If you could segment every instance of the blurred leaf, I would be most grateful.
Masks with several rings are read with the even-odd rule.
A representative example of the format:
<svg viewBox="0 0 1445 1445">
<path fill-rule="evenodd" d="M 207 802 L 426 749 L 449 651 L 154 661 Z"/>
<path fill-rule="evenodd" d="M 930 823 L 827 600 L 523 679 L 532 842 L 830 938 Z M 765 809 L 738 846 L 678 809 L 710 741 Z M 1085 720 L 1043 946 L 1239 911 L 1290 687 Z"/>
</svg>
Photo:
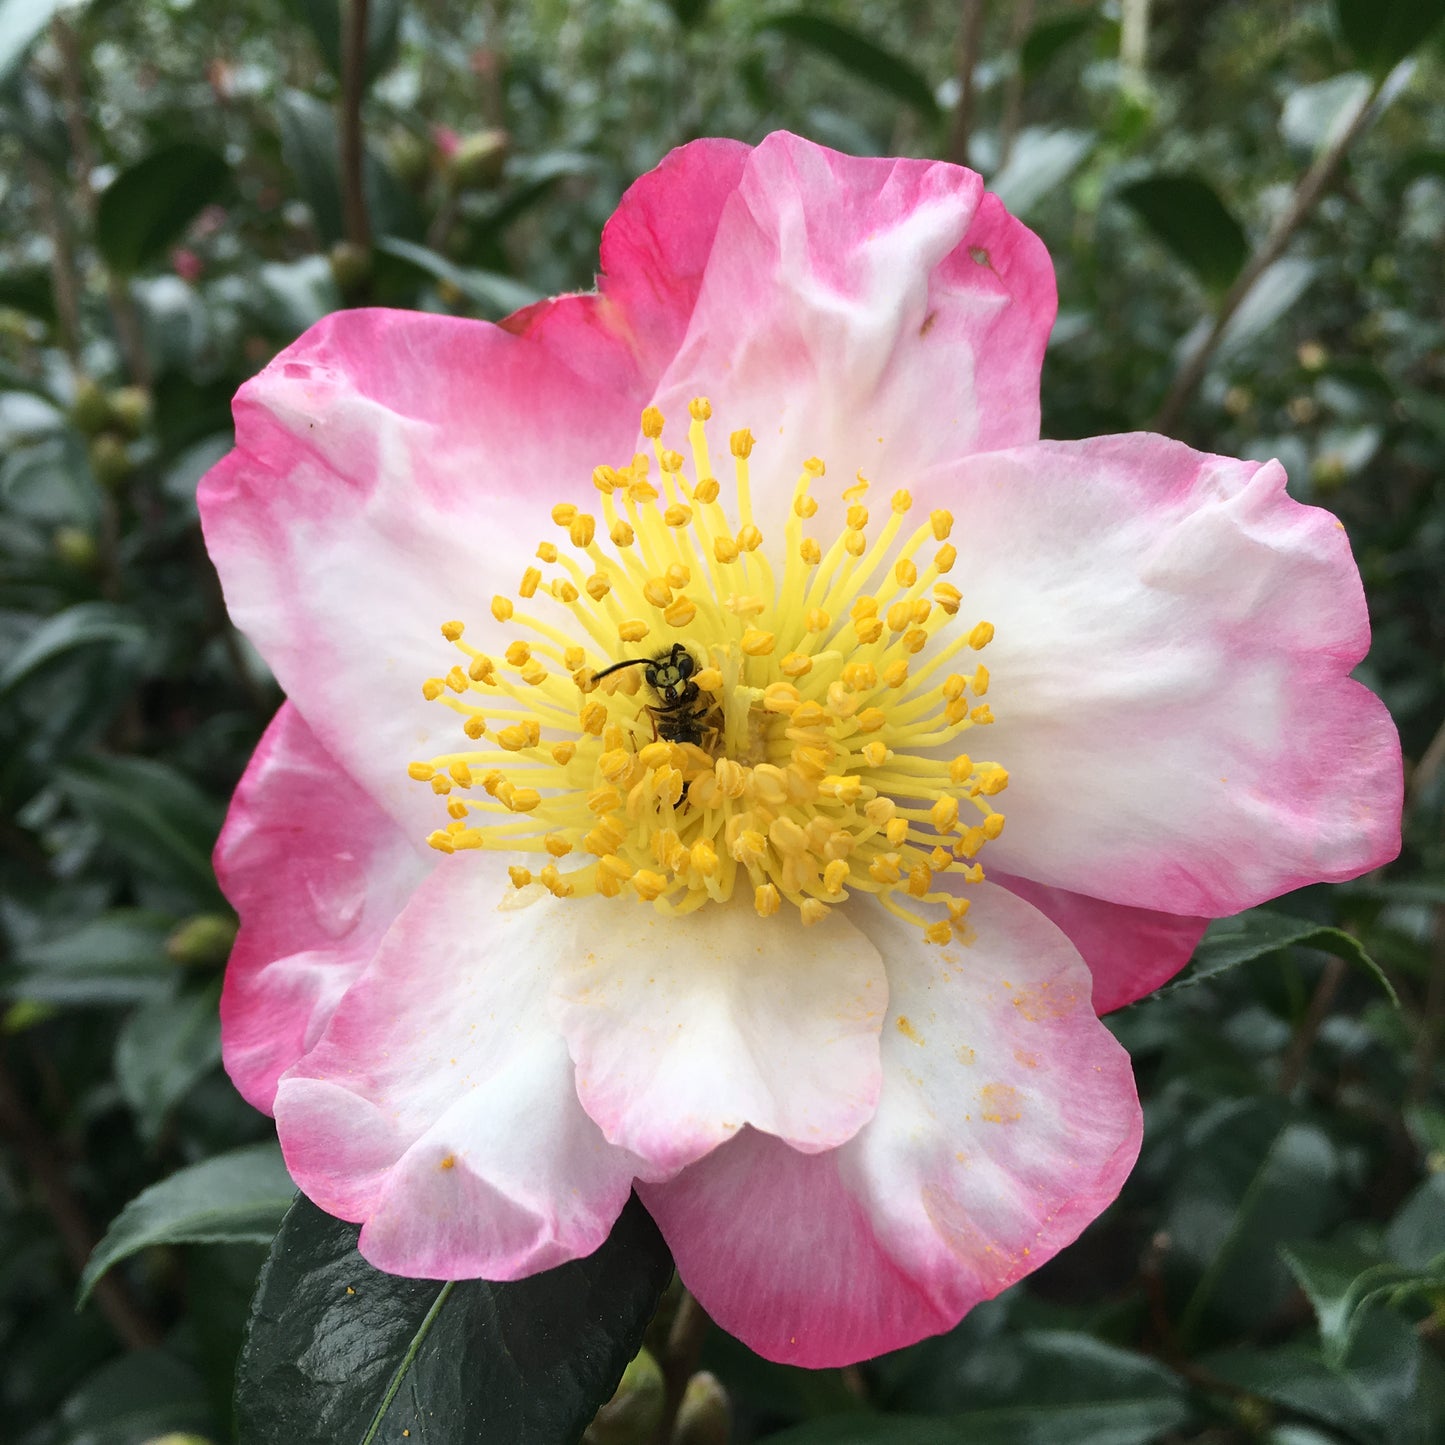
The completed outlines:
<svg viewBox="0 0 1445 1445">
<path fill-rule="evenodd" d="M 1309 947 L 1333 954 L 1369 972 L 1397 1008 L 1400 1001 L 1391 983 L 1357 938 L 1339 929 L 1261 908 L 1212 922 L 1196 950 L 1187 972 L 1148 997 L 1158 998 L 1190 987 L 1243 964 L 1255 962 L 1290 947 Z"/>
<path fill-rule="evenodd" d="M 147 634 L 141 622 L 128 611 L 108 602 L 86 602 L 76 604 L 46 618 L 0 667 L 0 700 L 56 659 L 75 651 L 103 644 L 139 651 L 146 646 Z"/>
<path fill-rule="evenodd" d="M 117 1041 L 114 1066 L 116 1082 L 124 1099 L 136 1115 L 138 1131 L 145 1142 L 156 1142 L 171 1110 L 201 1077 L 220 1063 L 219 987 L 210 987 L 173 998 L 160 998 L 135 1010 L 125 1021 Z"/>
<path fill-rule="evenodd" d="M 1309 152 L 1319 152 L 1333 142 L 1355 118 L 1361 106 L 1367 102 L 1372 88 L 1368 77 L 1357 72 L 1348 72 L 1317 83 L 1291 90 L 1286 99 L 1281 115 L 1281 131 L 1289 143 Z"/>
<path fill-rule="evenodd" d="M 1317 276 L 1319 267 L 1315 261 L 1303 257 L 1285 256 L 1261 273 L 1223 332 L 1218 355 L 1223 356 L 1242 348 L 1257 337 L 1269 333 L 1294 305 Z"/>
<path fill-rule="evenodd" d="M 542 299 L 536 290 L 503 274 L 457 266 L 441 255 L 423 246 L 395 237 L 385 237 L 375 243 L 377 250 L 396 259 L 407 262 L 428 276 L 453 285 L 493 320 L 502 317 Z"/>
<path fill-rule="evenodd" d="M 767 1438 L 780 1445 L 989 1445 L 1149 1445 L 1183 1424 L 1192 1414 L 1181 1381 L 1160 1363 L 1081 1334 L 1038 1330 L 985 1344 L 991 1368 L 979 1370 L 973 1381 L 976 1407 L 936 1415 L 869 1417 L 852 1414 L 819 1421 Z"/>
<path fill-rule="evenodd" d="M 0 276 L 0 308 L 9 308 L 20 311 L 48 324 L 53 324 L 55 317 L 54 293 L 49 269 L 37 267 L 12 267 Z M 4 385 L 12 385 L 12 377 L 20 374 L 6 364 L 3 373 Z M 24 388 L 37 390 L 39 394 L 46 395 L 35 383 L 23 382 Z"/>
<path fill-rule="evenodd" d="M 7 997 L 61 1004 L 123 1004 L 152 999 L 170 991 L 177 971 L 165 954 L 165 941 L 176 922 L 170 914 L 119 908 L 55 936 L 27 940 L 16 945 L 12 965 L 0 965 L 0 993 Z"/>
<path fill-rule="evenodd" d="M 1436 1173 L 1427 1177 L 1410 1195 L 1392 1220 L 1385 1237 L 1385 1246 L 1391 1257 L 1402 1265 L 1415 1269 L 1438 1268 L 1445 1253 L 1445 1174 Z"/>
<path fill-rule="evenodd" d="M 369 82 L 391 67 L 396 59 L 404 0 L 368 0 L 365 74 Z M 341 74 L 341 41 L 340 18 L 344 5 L 336 0 L 285 0 L 286 9 L 311 31 L 327 67 L 338 79 Z"/>
<path fill-rule="evenodd" d="M 655 1224 L 633 1198 L 604 1244 L 591 1256 L 509 1285 L 476 1280 L 440 1283 L 381 1274 L 356 1254 L 357 1227 L 331 1218 L 300 1197 L 287 1215 L 260 1279 L 238 1375 L 239 1445 L 352 1445 L 407 1436 L 411 1445 L 455 1445 L 462 1440 L 493 1440 L 511 1445 L 553 1445 L 576 1440 L 631 1360 L 673 1267 Z"/>
<path fill-rule="evenodd" d="M 96 823 L 108 843 L 133 866 L 162 883 L 180 890 L 202 907 L 213 907 L 221 900 L 209 859 L 220 826 L 222 807 L 174 769 L 154 760 L 132 757 L 94 756 L 72 760 L 60 773 L 58 781 L 77 809 Z"/>
<path fill-rule="evenodd" d="M 936 119 L 940 113 L 932 88 L 926 77 L 907 61 L 883 48 L 856 30 L 807 11 L 795 10 L 765 17 L 757 22 L 756 29 L 781 34 L 833 60 L 850 72 L 916 109 L 928 119 Z"/>
<path fill-rule="evenodd" d="M 1119 198 L 1140 218 L 1157 239 L 1207 287 L 1221 291 L 1230 285 L 1248 257 L 1248 242 L 1242 227 L 1208 182 L 1193 174 L 1160 175 L 1144 178 L 1119 190 Z"/>
<path fill-rule="evenodd" d="M 77 1305 L 83 1305 L 98 1279 L 119 1262 L 144 1249 L 160 1244 L 271 1243 L 297 1192 L 274 1141 L 222 1153 L 170 1175 L 131 1200 L 111 1224 L 91 1255 L 81 1276 Z"/>
<path fill-rule="evenodd" d="M 1056 192 L 1083 163 L 1095 146 L 1097 139 L 1092 133 L 1073 129 L 1046 130 L 1029 126 L 1018 135 L 1008 162 L 989 180 L 989 187 L 1015 216 L 1024 217 L 1044 198 Z"/>
<path fill-rule="evenodd" d="M 1379 76 L 1384 74 L 1418 47 L 1445 21 L 1445 0 L 1335 0 L 1335 11 L 1342 37 L 1358 59 Z"/>
<path fill-rule="evenodd" d="M 60 1415 L 64 1428 L 63 1445 L 144 1445 L 170 1433 L 208 1433 L 216 1428 L 198 1376 L 190 1367 L 163 1350 L 143 1350 L 124 1355 L 95 1372 L 66 1402 Z"/>
<path fill-rule="evenodd" d="M 95 242 L 112 271 L 127 276 L 163 257 L 168 247 L 179 238 L 192 219 L 223 192 L 230 175 L 226 160 L 214 149 L 194 142 L 182 141 L 163 146 L 123 172 L 100 194 L 96 218 Z"/>
<path fill-rule="evenodd" d="M 0 85 L 5 81 L 24 58 L 29 48 L 48 24 L 58 8 L 58 0 L 0 0 Z"/>
<path fill-rule="evenodd" d="M 1097 13 L 1088 10 L 1052 16 L 1033 26 L 1019 50 L 1019 64 L 1025 81 L 1035 79 L 1054 58 L 1095 27 L 1099 17 Z"/>
<path fill-rule="evenodd" d="M 711 0 L 667 0 L 680 25 L 687 29 L 694 26 L 703 19 L 711 5 Z"/>
</svg>

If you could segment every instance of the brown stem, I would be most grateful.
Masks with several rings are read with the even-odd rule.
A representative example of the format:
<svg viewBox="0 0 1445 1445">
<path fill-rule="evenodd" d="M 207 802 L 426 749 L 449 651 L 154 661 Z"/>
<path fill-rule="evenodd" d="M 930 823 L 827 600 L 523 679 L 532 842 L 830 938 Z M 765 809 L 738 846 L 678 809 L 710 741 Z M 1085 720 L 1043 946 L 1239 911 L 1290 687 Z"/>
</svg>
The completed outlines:
<svg viewBox="0 0 1445 1445">
<path fill-rule="evenodd" d="M 986 0 L 963 0 L 957 54 L 957 69 L 960 91 L 948 148 L 948 159 L 958 165 L 968 165 L 975 99 L 974 78 L 982 41 Z"/>
<path fill-rule="evenodd" d="M 1022 64 L 1022 49 L 1032 27 L 1034 15 L 1034 0 L 1016 0 L 1011 16 L 1010 44 L 1014 54 L 1014 67 L 1008 78 L 1000 130 L 999 169 L 1007 164 L 1022 123 L 1023 100 L 1025 81 Z"/>
<path fill-rule="evenodd" d="M 0 1130 L 31 1176 L 69 1260 L 79 1275 L 97 1241 L 79 1201 L 69 1185 L 63 1164 L 51 1140 L 30 1115 L 3 1059 L 0 1055 Z M 121 1341 L 130 1349 L 154 1348 L 161 1342 L 162 1334 L 134 1300 L 120 1275 L 108 1274 L 99 1279 L 92 1293 L 97 1305 Z"/>
<path fill-rule="evenodd" d="M 688 1383 L 697 1370 L 703 1343 L 710 1322 L 707 1315 L 689 1292 L 684 1291 L 670 1329 L 660 1363 L 665 1381 L 664 1409 L 662 1419 L 654 1438 L 656 1445 L 662 1445 L 671 1440 L 679 1409 Z"/>
<path fill-rule="evenodd" d="M 62 348 L 74 364 L 79 355 L 80 321 L 79 292 L 74 254 L 68 230 L 58 204 L 50 174 L 36 157 L 27 154 L 26 161 L 32 189 L 35 195 L 43 227 L 51 244 L 51 278 L 56 311 L 58 336 Z"/>
<path fill-rule="evenodd" d="M 1345 960 L 1331 955 L 1323 971 L 1312 996 L 1305 1015 L 1292 1040 L 1283 1061 L 1278 1082 L 1279 1092 L 1289 1096 L 1300 1081 L 1311 1049 L 1347 970 Z"/>
<path fill-rule="evenodd" d="M 361 112 L 366 80 L 365 72 L 368 19 L 368 0 L 346 0 L 343 10 L 341 122 L 340 127 L 340 168 L 345 229 L 347 240 L 367 253 L 371 247 L 371 228 L 364 186 L 364 142 Z"/>
<path fill-rule="evenodd" d="M 1390 76 L 1378 80 L 1353 119 L 1332 144 L 1321 152 L 1297 186 L 1288 206 L 1225 295 L 1207 333 L 1184 360 L 1150 425 L 1154 431 L 1172 432 L 1188 400 L 1199 385 L 1229 323 L 1265 271 L 1282 255 L 1290 240 L 1326 194 L 1351 146 L 1381 112 L 1380 97 Z"/>
</svg>

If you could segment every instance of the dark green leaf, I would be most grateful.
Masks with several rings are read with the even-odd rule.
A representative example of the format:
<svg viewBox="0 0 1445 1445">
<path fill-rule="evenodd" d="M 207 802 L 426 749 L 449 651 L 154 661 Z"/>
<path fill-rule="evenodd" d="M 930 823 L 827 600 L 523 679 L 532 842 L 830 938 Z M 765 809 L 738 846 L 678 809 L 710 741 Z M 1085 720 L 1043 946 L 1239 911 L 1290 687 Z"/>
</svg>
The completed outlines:
<svg viewBox="0 0 1445 1445">
<path fill-rule="evenodd" d="M 218 1155 L 170 1175 L 131 1200 L 113 1222 L 87 1262 L 80 1283 L 78 1304 L 84 1303 L 98 1279 L 120 1261 L 144 1249 L 161 1244 L 200 1243 L 245 1243 L 270 1244 L 296 1194 L 276 1143 L 266 1142 Z"/>
<path fill-rule="evenodd" d="M 1391 1222 L 1385 1237 L 1385 1246 L 1391 1258 L 1403 1265 L 1417 1270 L 1438 1266 L 1445 1255 L 1445 1174 L 1435 1173 L 1426 1178 L 1405 1201 Z"/>
<path fill-rule="evenodd" d="M 212 148 L 190 141 L 179 141 L 160 148 L 122 172 L 101 194 L 96 217 L 96 243 L 109 266 L 118 273 L 127 276 L 159 259 L 201 209 L 221 195 L 230 174 L 224 158 Z"/>
<path fill-rule="evenodd" d="M 1341 35 L 1358 60 L 1377 74 L 1384 74 L 1418 47 L 1445 21 L 1445 0 L 1335 0 L 1335 10 Z"/>
<path fill-rule="evenodd" d="M 143 1445 L 169 1433 L 211 1432 L 215 1427 L 199 1378 L 191 1368 L 162 1350 L 143 1350 L 124 1355 L 95 1372 L 66 1402 L 60 1415 L 64 1425 L 63 1445 Z"/>
<path fill-rule="evenodd" d="M 174 769 L 154 760 L 132 757 L 96 756 L 74 760 L 59 774 L 59 782 L 78 810 L 98 825 L 107 842 L 133 866 L 158 881 L 176 888 L 204 907 L 215 906 L 220 897 L 209 858 L 221 823 L 222 807 Z"/>
<path fill-rule="evenodd" d="M 23 59 L 29 47 L 49 23 L 58 7 L 58 0 L 0 0 L 0 83 L 4 82 Z"/>
<path fill-rule="evenodd" d="M 916 109 L 931 120 L 939 114 L 932 87 L 926 77 L 907 61 L 883 48 L 856 30 L 809 12 L 797 10 L 766 17 L 758 22 L 757 29 L 781 34 L 828 57 L 855 75 Z"/>
<path fill-rule="evenodd" d="M 108 602 L 87 602 L 76 604 L 45 619 L 22 645 L 13 652 L 0 669 L 0 700 L 52 662 L 77 650 L 103 645 L 139 651 L 145 646 L 147 637 L 144 627 L 133 614 Z"/>
<path fill-rule="evenodd" d="M 1019 50 L 1019 65 L 1025 80 L 1031 80 L 1044 70 L 1053 58 L 1068 48 L 1071 44 L 1094 28 L 1099 18 L 1096 13 L 1089 10 L 1058 15 L 1041 21 L 1032 28 Z"/>
<path fill-rule="evenodd" d="M 375 244 L 377 250 L 396 259 L 406 262 L 432 278 L 452 284 L 491 318 L 498 318 L 538 301 L 541 293 L 503 274 L 458 266 L 429 248 L 395 237 L 384 237 Z"/>
<path fill-rule="evenodd" d="M 133 910 L 115 910 L 64 933 L 41 939 L 28 940 L 16 946 L 13 965 L 0 974 L 0 995 L 37 1002 L 84 1005 L 130 1003 L 154 998 L 170 991 L 176 970 L 165 954 L 165 940 L 176 922 L 171 915 Z"/>
<path fill-rule="evenodd" d="M 1398 1008 L 1399 998 L 1388 979 L 1357 938 L 1339 929 L 1264 909 L 1256 909 L 1211 923 L 1186 973 L 1150 997 L 1158 997 L 1192 986 L 1243 964 L 1255 962 L 1291 947 L 1307 947 L 1334 954 L 1368 971 Z"/>
<path fill-rule="evenodd" d="M 1154 175 L 1128 185 L 1119 192 L 1120 199 L 1136 213 L 1158 240 L 1207 286 L 1222 291 L 1234 280 L 1248 255 L 1248 243 L 1243 229 L 1208 181 L 1194 175 Z"/>
<path fill-rule="evenodd" d="M 407 1437 L 411 1445 L 458 1445 L 464 1441 L 505 1441 L 509 1445 L 556 1445 L 574 1441 L 619 1380 L 672 1273 L 671 1259 L 654 1223 L 634 1198 L 624 1210 L 607 1241 L 592 1256 L 513 1284 L 472 1280 L 444 1283 L 385 1275 L 369 1267 L 356 1251 L 357 1227 L 331 1218 L 301 1197 L 287 1214 L 259 1283 L 238 1375 L 239 1445 L 365 1445 Z"/>
<path fill-rule="evenodd" d="M 369 82 L 389 68 L 396 58 L 404 0 L 371 0 L 368 6 L 365 74 Z M 341 45 L 340 14 L 343 7 L 334 0 L 286 0 L 286 8 L 311 31 L 327 67 L 336 77 L 341 75 Z"/>
<path fill-rule="evenodd" d="M 139 1132 L 148 1143 L 155 1142 L 172 1109 L 203 1075 L 220 1064 L 219 988 L 208 988 L 178 997 L 158 999 L 137 1009 L 126 1021 L 116 1042 L 115 1077 L 120 1093 L 135 1113 Z"/>
</svg>

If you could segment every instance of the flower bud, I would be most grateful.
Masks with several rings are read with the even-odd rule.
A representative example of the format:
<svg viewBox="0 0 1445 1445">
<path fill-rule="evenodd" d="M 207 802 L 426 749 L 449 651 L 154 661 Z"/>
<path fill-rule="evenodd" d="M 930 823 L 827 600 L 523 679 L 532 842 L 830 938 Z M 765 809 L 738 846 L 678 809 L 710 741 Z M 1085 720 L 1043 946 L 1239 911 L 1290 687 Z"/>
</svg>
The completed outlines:
<svg viewBox="0 0 1445 1445">
<path fill-rule="evenodd" d="M 462 137 L 446 159 L 446 166 L 450 179 L 457 188 L 486 188 L 496 185 L 500 180 L 511 143 L 509 132 L 498 129 L 489 129 Z"/>
<path fill-rule="evenodd" d="M 96 563 L 98 551 L 95 539 L 82 528 L 71 526 L 61 526 L 56 529 L 52 536 L 52 545 L 56 558 L 64 565 L 78 571 L 89 571 Z"/>
<path fill-rule="evenodd" d="M 87 436 L 93 436 L 105 429 L 111 419 L 104 389 L 89 377 L 81 376 L 77 381 L 70 413 L 71 421 L 77 429 Z"/>
<path fill-rule="evenodd" d="M 102 486 L 113 487 L 125 479 L 134 468 L 125 439 L 116 433 L 106 431 L 92 438 L 89 448 L 89 461 L 96 479 Z"/>
<path fill-rule="evenodd" d="M 724 1388 L 713 1374 L 703 1371 L 693 1375 L 686 1386 L 673 1430 L 671 1445 L 728 1445 L 731 1434 L 731 1408 Z"/>
<path fill-rule="evenodd" d="M 651 1354 L 644 1349 L 629 1363 L 613 1396 L 599 1411 L 583 1436 L 582 1445 L 650 1445 L 662 1421 L 664 1408 L 665 1382 L 661 1369 Z"/>
<path fill-rule="evenodd" d="M 168 936 L 165 947 L 168 956 L 174 963 L 187 967 L 219 967 L 228 958 L 237 933 L 237 921 L 233 916 L 222 914 L 199 914 L 182 922 Z"/>
<path fill-rule="evenodd" d="M 115 427 L 127 437 L 136 437 L 144 430 L 149 420 L 151 411 L 151 401 L 146 389 L 136 386 L 126 386 L 112 391 L 107 398 L 110 417 Z"/>
<path fill-rule="evenodd" d="M 208 1438 L 196 1434 L 185 1432 L 172 1432 L 161 1436 L 149 1438 L 143 1445 L 214 1445 Z"/>
<path fill-rule="evenodd" d="M 370 276 L 372 263 L 370 254 L 363 248 L 352 242 L 343 240 L 333 245 L 328 254 L 328 261 L 336 284 L 343 294 L 354 290 L 365 282 Z"/>
</svg>

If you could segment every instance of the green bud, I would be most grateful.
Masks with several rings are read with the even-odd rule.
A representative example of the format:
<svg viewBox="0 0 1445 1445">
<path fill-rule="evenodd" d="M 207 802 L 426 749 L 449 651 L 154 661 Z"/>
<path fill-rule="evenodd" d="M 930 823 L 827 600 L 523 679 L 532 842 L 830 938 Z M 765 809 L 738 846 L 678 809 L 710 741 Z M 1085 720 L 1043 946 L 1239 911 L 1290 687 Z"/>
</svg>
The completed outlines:
<svg viewBox="0 0 1445 1445">
<path fill-rule="evenodd" d="M 650 1445 L 662 1423 L 665 1401 L 665 1381 L 660 1367 L 649 1352 L 642 1350 L 628 1365 L 614 1395 L 599 1411 L 583 1436 L 582 1445 Z"/>
<path fill-rule="evenodd" d="M 175 928 L 168 937 L 165 945 L 167 954 L 173 962 L 186 967 L 219 967 L 229 957 L 237 932 L 237 921 L 233 916 L 222 914 L 200 914 L 187 919 Z"/>
<path fill-rule="evenodd" d="M 72 422 L 85 436 L 93 436 L 106 428 L 110 421 L 110 409 L 105 391 L 101 386 L 89 377 L 81 376 L 76 383 L 75 393 L 70 412 Z"/>
<path fill-rule="evenodd" d="M 402 182 L 408 185 L 418 185 L 426 179 L 432 162 L 433 149 L 426 141 L 409 130 L 401 129 L 394 133 L 387 141 L 387 157 L 392 170 Z"/>
<path fill-rule="evenodd" d="M 107 399 L 112 421 L 118 430 L 128 437 L 136 437 L 144 430 L 150 419 L 151 407 L 150 396 L 144 388 L 136 386 L 126 386 L 111 392 Z"/>
<path fill-rule="evenodd" d="M 511 143 L 510 135 L 504 130 L 490 129 L 463 137 L 452 154 L 447 158 L 446 167 L 453 184 L 459 188 L 492 187 L 500 181 Z"/>
<path fill-rule="evenodd" d="M 1322 492 L 1332 492 L 1338 490 L 1348 480 L 1349 472 L 1345 460 L 1336 452 L 1324 452 L 1315 457 L 1311 465 L 1311 479 L 1316 489 Z"/>
<path fill-rule="evenodd" d="M 91 468 L 97 480 L 102 486 L 113 487 L 130 475 L 133 465 L 125 439 L 113 432 L 106 431 L 92 438 L 88 449 Z"/>
<path fill-rule="evenodd" d="M 65 565 L 78 571 L 90 571 L 96 563 L 98 551 L 95 539 L 82 528 L 66 525 L 57 528 L 52 536 L 52 545 L 56 558 Z"/>
<path fill-rule="evenodd" d="M 328 255 L 328 259 L 334 279 L 339 289 L 345 294 L 364 284 L 371 274 L 372 259 L 368 251 L 352 242 L 343 240 L 332 246 Z"/>
<path fill-rule="evenodd" d="M 724 1388 L 714 1375 L 704 1371 L 693 1375 L 686 1386 L 672 1434 L 672 1445 L 727 1445 L 731 1437 L 731 1408 Z"/>
<path fill-rule="evenodd" d="M 173 1432 L 157 1437 L 153 1437 L 145 1442 L 144 1445 L 214 1445 L 209 1439 L 192 1433 L 182 1432 Z"/>
</svg>

